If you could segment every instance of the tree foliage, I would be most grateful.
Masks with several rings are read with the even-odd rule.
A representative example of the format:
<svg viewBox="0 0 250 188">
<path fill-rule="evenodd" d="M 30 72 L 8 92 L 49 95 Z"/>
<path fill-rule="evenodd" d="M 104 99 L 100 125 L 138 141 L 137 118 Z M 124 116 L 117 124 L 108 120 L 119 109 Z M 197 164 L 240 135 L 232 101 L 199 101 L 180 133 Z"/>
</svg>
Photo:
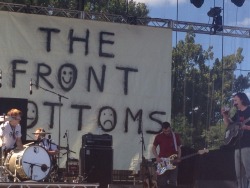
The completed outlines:
<svg viewBox="0 0 250 188">
<path fill-rule="evenodd" d="M 149 13 L 149 9 L 147 7 L 145 3 L 136 3 L 135 1 L 131 0 L 77 0 L 4 0 L 1 2 L 24 4 L 36 6 L 50 7 L 65 9 L 77 10 L 89 12 L 102 13 L 115 14 L 125 16 L 147 17 Z"/>
<path fill-rule="evenodd" d="M 85 11 L 96 12 L 101 13 L 118 14 L 116 15 L 128 16 L 145 17 L 148 15 L 149 11 L 145 3 L 136 3 L 135 1 L 131 0 L 127 1 L 127 0 L 86 0 L 85 3 Z"/>
<path fill-rule="evenodd" d="M 220 111 L 221 106 L 229 103 L 233 93 L 246 90 L 250 87 L 250 74 L 244 75 L 235 75 L 235 71 L 244 58 L 242 55 L 243 48 L 239 48 L 235 54 L 224 56 L 221 61 L 217 58 L 213 60 L 213 56 L 212 45 L 205 50 L 203 49 L 202 45 L 195 43 L 195 35 L 190 28 L 190 33 L 187 34 L 184 40 L 180 40 L 173 49 L 172 58 L 172 87 L 173 91 L 172 110 L 172 119 L 174 125 L 191 127 L 193 131 L 189 132 L 193 134 L 183 134 L 188 137 L 191 136 L 192 138 L 193 145 L 198 148 L 210 143 L 214 144 L 213 147 L 218 147 L 220 143 L 216 143 L 215 141 L 221 142 L 223 139 L 223 134 L 217 130 L 221 130 L 222 123 L 220 122 L 221 118 Z M 178 121 L 176 121 L 176 117 L 182 117 L 182 124 Z M 186 137 L 184 140 L 188 140 Z"/>
</svg>

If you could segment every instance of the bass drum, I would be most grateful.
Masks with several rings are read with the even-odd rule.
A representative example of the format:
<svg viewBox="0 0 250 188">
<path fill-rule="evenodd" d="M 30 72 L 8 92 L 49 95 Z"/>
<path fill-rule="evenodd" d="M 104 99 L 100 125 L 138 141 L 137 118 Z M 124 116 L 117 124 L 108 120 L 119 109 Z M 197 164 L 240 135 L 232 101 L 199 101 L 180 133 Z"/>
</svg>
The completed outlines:
<svg viewBox="0 0 250 188">
<path fill-rule="evenodd" d="M 10 152 L 6 158 L 5 165 L 8 170 L 13 174 L 17 173 L 16 174 L 16 176 L 22 180 L 29 180 L 40 181 L 46 178 L 49 174 L 51 167 L 51 161 L 50 157 L 48 153 L 43 147 L 34 145 L 35 146 L 29 146 L 22 150 L 19 150 L 15 149 Z"/>
</svg>

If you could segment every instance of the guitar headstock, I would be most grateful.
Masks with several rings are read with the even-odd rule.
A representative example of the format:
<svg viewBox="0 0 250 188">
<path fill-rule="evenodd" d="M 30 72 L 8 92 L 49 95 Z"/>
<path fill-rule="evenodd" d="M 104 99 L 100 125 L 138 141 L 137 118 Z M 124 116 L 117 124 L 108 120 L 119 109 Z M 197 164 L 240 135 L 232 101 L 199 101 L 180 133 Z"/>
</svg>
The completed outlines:
<svg viewBox="0 0 250 188">
<path fill-rule="evenodd" d="M 209 152 L 209 150 L 205 148 L 202 150 L 198 150 L 197 154 L 198 153 L 200 155 L 204 154 Z"/>
</svg>

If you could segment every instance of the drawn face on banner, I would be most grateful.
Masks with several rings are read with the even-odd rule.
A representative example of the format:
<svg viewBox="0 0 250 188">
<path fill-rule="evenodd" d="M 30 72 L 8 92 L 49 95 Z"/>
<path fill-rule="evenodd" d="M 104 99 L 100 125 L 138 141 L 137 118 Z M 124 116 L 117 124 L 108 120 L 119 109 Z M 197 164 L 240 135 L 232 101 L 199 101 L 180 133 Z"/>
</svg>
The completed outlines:
<svg viewBox="0 0 250 188">
<path fill-rule="evenodd" d="M 38 120 L 38 108 L 35 102 L 31 101 L 28 101 L 28 105 L 27 118 L 27 128 L 31 128 L 35 126 Z"/>
<path fill-rule="evenodd" d="M 67 63 L 67 64 L 62 65 L 59 70 L 58 75 L 58 80 L 60 85 L 64 91 L 70 91 L 74 86 L 76 82 L 77 78 L 77 71 L 76 67 L 72 64 Z"/>
<path fill-rule="evenodd" d="M 103 130 L 108 131 L 110 131 L 114 129 L 115 128 L 117 119 L 116 118 L 116 114 L 114 110 L 111 108 L 105 107 L 100 110 L 99 119 L 99 126 L 101 126 Z"/>
</svg>

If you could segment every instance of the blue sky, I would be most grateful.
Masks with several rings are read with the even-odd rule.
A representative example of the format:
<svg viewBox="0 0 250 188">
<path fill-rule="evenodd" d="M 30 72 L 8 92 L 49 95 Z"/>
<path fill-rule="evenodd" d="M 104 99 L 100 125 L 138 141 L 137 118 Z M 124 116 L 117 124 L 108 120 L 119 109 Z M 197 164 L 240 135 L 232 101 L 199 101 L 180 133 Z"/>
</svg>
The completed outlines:
<svg viewBox="0 0 250 188">
<path fill-rule="evenodd" d="M 224 25 L 230 26 L 245 27 L 250 28 L 250 0 L 245 0 L 245 1 L 242 7 L 238 7 L 233 3 L 229 0 L 204 0 L 204 4 L 200 8 L 196 8 L 193 4 L 190 3 L 190 0 L 136 0 L 137 2 L 141 2 L 146 3 L 150 11 L 150 17 L 155 18 L 171 19 L 175 20 L 193 22 L 203 23 L 207 23 L 212 24 L 213 19 L 206 14 L 211 8 L 215 7 L 219 7 L 223 8 L 224 3 L 224 8 L 222 11 L 221 15 L 224 15 Z M 202 44 L 205 50 L 210 45 L 214 46 L 215 57 L 221 58 L 223 56 L 235 53 L 238 47 L 243 47 L 243 52 L 244 60 L 239 68 L 243 70 L 250 70 L 250 39 L 234 37 L 224 37 L 213 35 L 196 34 L 196 42 Z M 180 32 L 176 35 L 178 40 L 182 39 L 185 34 Z M 237 74 L 245 74 L 247 71 L 238 71 Z M 175 40 L 173 40 L 173 45 L 175 45 Z M 175 38 L 175 33 L 173 33 L 173 37 Z"/>
</svg>

